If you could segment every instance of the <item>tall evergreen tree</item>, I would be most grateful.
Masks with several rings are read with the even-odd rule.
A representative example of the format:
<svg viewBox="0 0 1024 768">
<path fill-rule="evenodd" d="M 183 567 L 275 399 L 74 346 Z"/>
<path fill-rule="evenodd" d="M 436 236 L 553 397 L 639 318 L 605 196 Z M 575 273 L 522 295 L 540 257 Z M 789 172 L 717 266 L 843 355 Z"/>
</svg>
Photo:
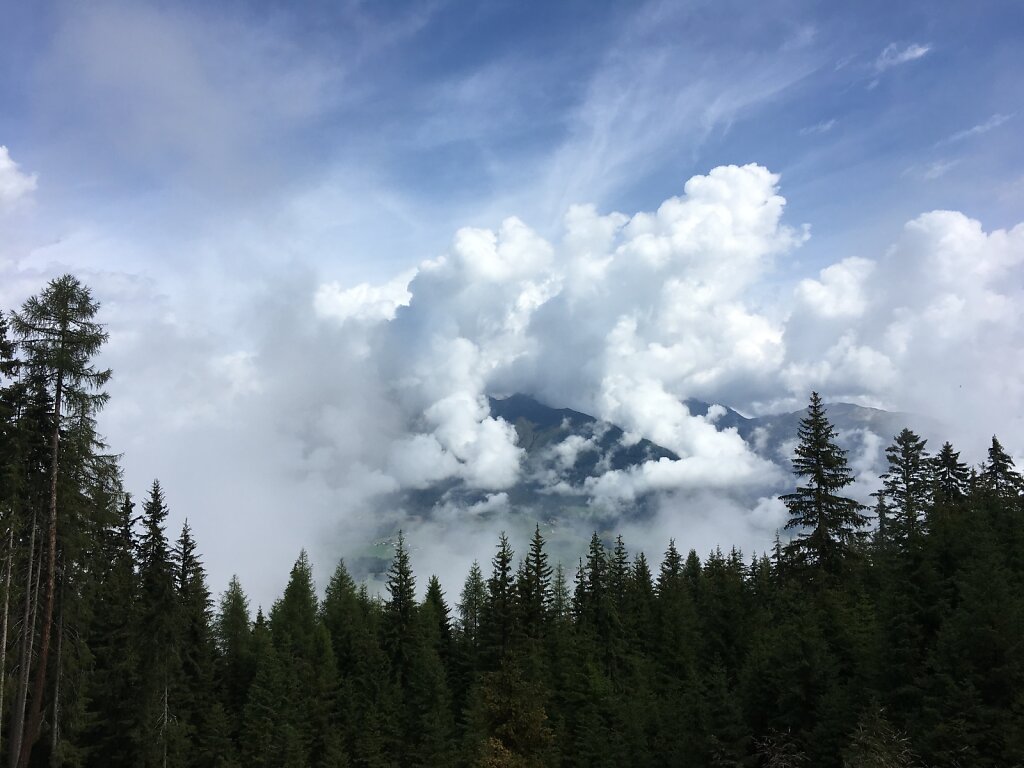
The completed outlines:
<svg viewBox="0 0 1024 768">
<path fill-rule="evenodd" d="M 836 431 L 828 419 L 826 411 L 818 392 L 812 392 L 806 417 L 801 420 L 798 432 L 799 442 L 793 462 L 794 474 L 805 481 L 792 493 L 781 496 L 791 515 L 785 529 L 797 531 L 795 537 L 784 547 L 788 559 L 795 564 L 819 567 L 834 574 L 854 550 L 867 522 L 862 505 L 855 500 L 839 495 L 840 491 L 854 482 L 846 460 L 846 452 L 835 443 Z"/>
<path fill-rule="evenodd" d="M 180 677 L 180 653 L 181 627 L 175 583 L 175 564 L 166 534 L 166 522 L 168 511 L 160 483 L 154 480 L 144 506 L 141 532 L 138 541 L 139 599 L 139 620 L 137 646 L 140 650 L 139 716 L 141 721 L 140 733 L 142 750 L 138 764 L 150 768 L 179 763 L 182 742 L 174 694 Z"/>
<path fill-rule="evenodd" d="M 242 716 L 248 691 L 255 674 L 255 663 L 252 634 L 253 630 L 248 599 L 237 576 L 233 576 L 227 588 L 221 597 L 217 616 L 213 626 L 216 649 L 216 672 L 231 737 L 237 738 L 242 722 Z"/>
<path fill-rule="evenodd" d="M 11 314 L 11 326 L 25 355 L 25 363 L 42 376 L 51 395 L 54 415 L 50 436 L 49 498 L 45 547 L 45 583 L 41 613 L 39 648 L 29 707 L 23 730 L 17 737 L 21 747 L 17 760 L 17 768 L 26 768 L 39 733 L 43 715 L 57 595 L 59 505 L 58 492 L 62 478 L 61 435 L 66 420 L 87 433 L 78 438 L 87 445 L 93 443 L 92 418 L 108 399 L 102 388 L 110 378 L 110 371 L 97 369 L 92 360 L 107 339 L 107 333 L 93 320 L 100 306 L 93 299 L 90 291 L 71 275 L 65 275 L 51 281 L 41 295 L 27 299 L 20 312 Z"/>
<path fill-rule="evenodd" d="M 177 600 L 179 647 L 178 654 L 181 676 L 175 696 L 185 755 L 184 765 L 213 768 L 217 744 L 211 743 L 211 738 L 226 735 L 212 733 L 206 726 L 215 710 L 214 685 L 214 640 L 212 628 L 211 599 L 203 566 L 198 554 L 196 544 L 186 519 L 173 551 Z"/>
<path fill-rule="evenodd" d="M 981 481 L 984 488 L 993 495 L 1002 499 L 1016 499 L 1024 490 L 1024 481 L 1019 473 L 1015 469 L 1014 462 L 1005 451 L 997 438 L 993 436 L 987 455 L 987 459 L 981 474 Z"/>
<path fill-rule="evenodd" d="M 926 510 L 930 507 L 934 484 L 932 471 L 933 463 L 925 450 L 926 441 L 905 427 L 886 450 L 888 470 L 880 476 L 884 482 L 882 492 L 891 505 L 887 510 L 890 515 L 888 522 L 888 534 L 899 546 L 906 546 L 908 541 L 918 539 L 921 533 Z"/>
<path fill-rule="evenodd" d="M 393 669 L 401 687 L 405 688 L 410 661 L 413 651 L 414 624 L 416 608 L 415 579 L 411 568 L 409 554 L 403 533 L 399 532 L 395 547 L 395 552 L 386 582 L 389 598 L 385 604 L 384 623 L 384 645 L 389 654 Z"/>
<path fill-rule="evenodd" d="M 939 452 L 933 459 L 934 466 L 933 470 L 936 486 L 934 494 L 936 500 L 949 504 L 962 500 L 967 494 L 969 487 L 969 472 L 966 464 L 959 461 L 960 453 L 954 451 L 952 445 L 947 441 L 943 445 Z"/>
<path fill-rule="evenodd" d="M 531 639 L 538 639 L 542 637 L 547 623 L 552 599 L 551 590 L 552 569 L 548 563 L 548 557 L 544 547 L 544 540 L 538 523 L 535 529 L 528 554 L 523 567 L 522 576 L 518 581 L 519 597 L 521 608 L 521 619 L 524 633 Z"/>
<path fill-rule="evenodd" d="M 131 495 L 125 494 L 117 524 L 104 532 L 101 544 L 105 568 L 99 577 L 94 601 L 94 616 L 88 640 L 94 663 L 87 706 L 89 721 L 83 734 L 88 744 L 86 766 L 132 768 L 137 765 L 141 724 L 137 711 L 137 694 L 140 670 L 139 585 L 136 573 L 134 525 L 136 521 Z"/>
<path fill-rule="evenodd" d="M 511 650 L 517 627 L 516 614 L 517 608 L 515 591 L 516 587 L 512 569 L 512 562 L 514 554 L 506 535 L 503 531 L 499 537 L 496 553 L 492 559 L 492 573 L 488 580 L 481 631 L 483 637 L 486 659 L 491 669 L 496 669 L 501 659 Z"/>
</svg>

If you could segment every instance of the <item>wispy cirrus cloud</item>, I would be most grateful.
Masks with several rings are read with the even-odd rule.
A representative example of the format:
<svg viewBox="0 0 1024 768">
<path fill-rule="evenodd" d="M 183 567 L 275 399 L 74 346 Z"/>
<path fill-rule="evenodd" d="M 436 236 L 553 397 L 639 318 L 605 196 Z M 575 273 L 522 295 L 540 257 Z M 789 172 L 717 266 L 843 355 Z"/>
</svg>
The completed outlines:
<svg viewBox="0 0 1024 768">
<path fill-rule="evenodd" d="M 832 130 L 837 123 L 837 120 L 833 118 L 819 122 L 818 123 L 801 128 L 798 132 L 800 136 L 807 136 L 826 133 Z"/>
<path fill-rule="evenodd" d="M 935 146 L 942 146 L 954 143 L 970 138 L 987 133 L 999 127 L 1011 119 L 1013 115 L 1008 115 L 1000 113 L 996 113 L 984 122 L 973 126 L 967 129 L 959 131 L 937 142 Z"/>
</svg>

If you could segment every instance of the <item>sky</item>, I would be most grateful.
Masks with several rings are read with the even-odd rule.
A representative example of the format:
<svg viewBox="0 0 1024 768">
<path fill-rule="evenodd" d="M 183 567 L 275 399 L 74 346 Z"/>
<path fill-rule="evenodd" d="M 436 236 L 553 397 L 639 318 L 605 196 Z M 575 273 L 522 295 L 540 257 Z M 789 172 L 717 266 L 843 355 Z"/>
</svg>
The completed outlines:
<svg viewBox="0 0 1024 768">
<path fill-rule="evenodd" d="M 657 553 L 672 535 L 684 546 L 765 548 L 785 515 L 776 497 L 785 470 L 680 404 L 691 396 L 757 415 L 800 408 L 813 388 L 826 398 L 926 415 L 975 463 L 994 432 L 1015 457 L 1024 459 L 1024 79 L 1024 8 L 1017 2 L 946 3 L 526 2 L 0 2 L 0 307 L 14 309 L 56 276 L 71 271 L 92 288 L 111 337 L 101 360 L 115 371 L 100 428 L 124 466 L 126 488 L 138 497 L 159 477 L 176 527 L 187 517 L 201 545 L 215 593 L 237 572 L 257 604 L 273 600 L 300 548 L 308 548 L 323 582 L 339 555 L 350 556 L 383 519 L 410 528 L 417 571 L 441 573 L 451 594 L 474 558 L 488 558 L 501 520 L 450 507 L 431 523 L 388 508 L 396 492 L 450 480 L 484 493 L 494 509 L 523 474 L 522 455 L 509 424 L 490 417 L 484 396 L 528 392 L 549 405 L 586 411 L 674 450 L 681 459 L 603 476 L 592 485 L 590 503 L 624 504 L 640 493 L 660 493 L 662 512 L 626 539 Z M 876 460 L 890 436 L 872 436 Z"/>
</svg>

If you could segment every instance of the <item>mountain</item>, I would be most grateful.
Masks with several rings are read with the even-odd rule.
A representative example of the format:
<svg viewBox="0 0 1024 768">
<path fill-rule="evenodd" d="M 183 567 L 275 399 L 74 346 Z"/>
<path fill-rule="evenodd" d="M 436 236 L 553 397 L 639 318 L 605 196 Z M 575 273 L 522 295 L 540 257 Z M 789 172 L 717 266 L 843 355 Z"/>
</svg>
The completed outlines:
<svg viewBox="0 0 1024 768">
<path fill-rule="evenodd" d="M 489 398 L 491 416 L 506 420 L 516 428 L 519 446 L 525 450 L 528 463 L 543 466 L 562 463 L 566 471 L 565 479 L 573 486 L 581 485 L 585 480 L 609 470 L 620 470 L 662 458 L 679 460 L 675 453 L 646 439 L 631 444 L 624 440 L 625 433 L 620 427 L 580 412 L 565 408 L 557 409 L 548 407 L 521 393 L 502 399 Z M 567 460 L 571 449 L 574 460 L 570 466 Z M 564 450 L 559 451 L 559 446 L 566 446 Z"/>
<path fill-rule="evenodd" d="M 535 519 L 556 519 L 581 513 L 593 516 L 603 514 L 592 507 L 588 482 L 611 470 L 627 470 L 649 461 L 680 459 L 674 452 L 647 439 L 636 440 L 619 426 L 572 409 L 550 407 L 523 393 L 503 398 L 489 398 L 490 414 L 515 426 L 518 444 L 525 452 L 520 483 L 506 491 L 502 502 L 512 507 L 530 511 Z M 806 410 L 750 418 L 731 408 L 693 399 L 683 401 L 691 414 L 706 419 L 719 430 L 735 430 L 754 452 L 766 459 L 787 467 L 795 445 L 799 423 L 806 415 Z M 849 451 L 852 459 L 881 473 L 882 450 L 897 432 L 909 425 L 921 431 L 922 418 L 846 403 L 828 404 L 828 414 L 838 433 L 838 442 Z M 452 485 L 422 493 L 420 500 L 448 501 L 466 505 L 482 505 L 488 495 Z M 648 499 L 640 499 L 633 503 L 628 514 L 644 516 Z"/>
<path fill-rule="evenodd" d="M 648 460 L 662 458 L 679 459 L 673 452 L 646 439 L 627 447 L 621 442 L 625 433 L 620 427 L 571 409 L 549 407 L 524 394 L 516 394 L 503 399 L 489 398 L 491 415 L 505 419 L 516 428 L 518 443 L 526 452 L 528 463 L 537 461 L 543 454 L 570 439 L 590 441 L 597 435 L 595 449 L 579 455 L 569 475 L 576 486 L 600 469 L 625 469 Z M 758 454 L 775 461 L 788 460 L 791 448 L 789 444 L 796 440 L 800 421 L 806 417 L 807 409 L 749 418 L 730 407 L 687 398 L 684 403 L 691 414 L 707 419 L 720 431 L 734 429 Z M 827 404 L 828 416 L 839 434 L 839 442 L 850 451 L 862 447 L 864 433 L 869 432 L 879 437 L 886 446 L 898 432 L 907 426 L 926 433 L 934 430 L 928 419 L 915 415 L 840 402 Z"/>
<path fill-rule="evenodd" d="M 627 511 L 605 510 L 592 504 L 588 482 L 612 470 L 627 470 L 649 461 L 680 459 L 672 450 L 646 439 L 637 440 L 619 426 L 575 410 L 548 406 L 525 394 L 514 394 L 506 398 L 488 398 L 491 415 L 512 424 L 524 454 L 519 481 L 515 486 L 497 493 L 468 488 L 460 480 L 449 480 L 424 489 L 403 491 L 395 501 L 402 515 L 425 519 L 442 517 L 451 523 L 469 516 L 480 519 L 503 515 L 502 523 L 531 529 L 535 520 L 548 524 L 547 536 L 554 536 L 559 523 L 585 519 L 596 529 L 613 528 L 622 515 L 644 518 L 655 499 L 642 497 L 631 502 Z M 920 417 L 844 403 L 827 404 L 829 418 L 837 429 L 839 442 L 862 465 L 881 473 L 882 450 L 905 425 L 924 433 L 935 431 Z M 795 444 L 800 420 L 806 416 L 806 410 L 750 418 L 726 406 L 690 399 L 683 401 L 692 415 L 706 419 L 720 430 L 734 429 L 759 456 L 787 467 Z M 379 573 L 388 566 L 391 549 L 388 542 L 398 528 L 390 517 L 381 521 L 381 539 L 354 565 L 358 572 Z M 768 495 L 779 489 L 761 489 Z"/>
<path fill-rule="evenodd" d="M 719 430 L 733 428 L 760 455 L 776 462 L 789 460 L 801 419 L 807 416 L 807 409 L 757 417 L 746 417 L 729 407 L 710 404 L 696 399 L 688 399 L 684 401 L 691 414 L 706 418 L 712 412 L 711 420 Z M 864 443 L 868 432 L 881 439 L 883 447 L 889 444 L 894 436 L 906 426 L 926 435 L 938 431 L 930 419 L 914 414 L 888 411 L 849 403 L 826 403 L 827 414 L 838 434 L 838 442 L 852 453 L 871 448 Z"/>
</svg>

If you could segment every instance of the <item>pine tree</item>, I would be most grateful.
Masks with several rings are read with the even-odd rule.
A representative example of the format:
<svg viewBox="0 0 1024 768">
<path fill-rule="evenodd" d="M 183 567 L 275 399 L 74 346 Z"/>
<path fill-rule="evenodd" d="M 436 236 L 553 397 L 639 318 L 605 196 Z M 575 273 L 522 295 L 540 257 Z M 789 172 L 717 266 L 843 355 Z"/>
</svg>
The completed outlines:
<svg viewBox="0 0 1024 768">
<path fill-rule="evenodd" d="M 795 492 L 781 496 L 791 515 L 785 529 L 797 531 L 795 538 L 784 548 L 787 558 L 796 565 L 820 567 L 829 573 L 837 573 L 848 556 L 855 551 L 867 519 L 862 513 L 863 505 L 852 499 L 838 495 L 840 491 L 854 482 L 847 464 L 846 452 L 835 443 L 836 431 L 827 418 L 826 410 L 817 392 L 812 392 L 807 415 L 801 421 L 798 433 L 799 442 L 793 462 L 794 474 L 807 483 L 798 486 Z"/>
</svg>

